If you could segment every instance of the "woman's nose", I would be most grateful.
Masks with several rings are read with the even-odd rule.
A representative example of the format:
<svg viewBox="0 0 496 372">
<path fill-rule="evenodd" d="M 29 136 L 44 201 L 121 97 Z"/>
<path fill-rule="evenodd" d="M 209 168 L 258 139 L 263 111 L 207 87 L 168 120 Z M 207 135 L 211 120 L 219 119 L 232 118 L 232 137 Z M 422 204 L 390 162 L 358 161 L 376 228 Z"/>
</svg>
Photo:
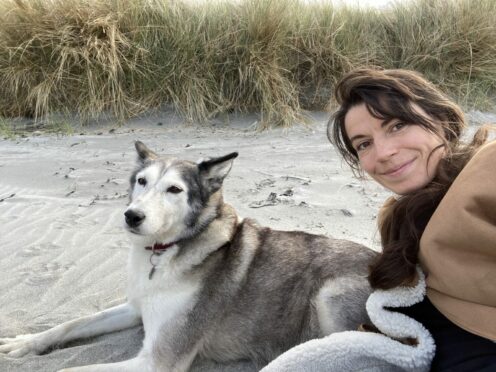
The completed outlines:
<svg viewBox="0 0 496 372">
<path fill-rule="evenodd" d="M 393 139 L 387 138 L 383 138 L 379 139 L 376 139 L 375 142 L 376 157 L 378 161 L 384 161 L 388 160 L 398 152 L 398 146 L 397 142 Z"/>
</svg>

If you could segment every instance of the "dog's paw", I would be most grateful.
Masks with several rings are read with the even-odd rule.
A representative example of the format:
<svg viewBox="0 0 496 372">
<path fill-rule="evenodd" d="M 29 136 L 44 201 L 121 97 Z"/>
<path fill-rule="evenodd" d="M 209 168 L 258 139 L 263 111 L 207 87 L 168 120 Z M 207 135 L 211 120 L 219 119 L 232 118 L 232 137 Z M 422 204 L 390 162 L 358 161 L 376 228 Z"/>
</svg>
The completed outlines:
<svg viewBox="0 0 496 372">
<path fill-rule="evenodd" d="M 38 354 L 43 351 L 40 341 L 40 336 L 35 334 L 26 334 L 22 335 L 19 335 L 13 338 L 0 338 L 0 354 L 5 354 L 11 357 L 18 358 L 23 356 L 29 353 L 33 353 Z"/>
</svg>

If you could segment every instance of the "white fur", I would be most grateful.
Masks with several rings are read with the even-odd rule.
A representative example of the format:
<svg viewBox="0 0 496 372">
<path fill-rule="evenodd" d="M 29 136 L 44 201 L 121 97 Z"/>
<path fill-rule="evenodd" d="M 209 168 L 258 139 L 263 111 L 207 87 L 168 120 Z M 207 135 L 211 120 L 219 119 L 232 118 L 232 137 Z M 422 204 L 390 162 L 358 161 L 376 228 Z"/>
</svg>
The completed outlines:
<svg viewBox="0 0 496 372">
<path fill-rule="evenodd" d="M 139 226 L 139 233 L 151 238 L 160 243 L 167 243 L 172 242 L 178 238 L 185 227 L 183 222 L 188 211 L 187 192 L 187 187 L 176 170 L 169 168 L 161 178 L 159 165 L 152 165 L 137 174 L 135 187 L 133 191 L 132 203 L 129 205 L 128 210 L 137 210 L 143 212 L 146 216 L 143 224 Z M 181 188 L 183 192 L 176 194 L 166 191 L 171 186 L 175 186 Z M 144 187 L 137 182 L 141 178 L 145 178 L 147 183 Z"/>
<path fill-rule="evenodd" d="M 338 279 L 327 280 L 319 291 L 314 301 L 317 314 L 319 322 L 319 326 L 321 331 L 322 336 L 330 334 L 335 331 L 337 325 L 332 316 L 329 316 L 330 307 L 329 304 L 329 300 L 337 291 L 341 293 L 341 289 L 338 283 L 334 282 L 340 278 L 336 278 Z"/>
<path fill-rule="evenodd" d="M 115 331 L 131 327 L 140 323 L 140 314 L 133 307 L 128 304 L 123 304 L 97 313 L 92 315 L 79 318 L 59 325 L 43 332 L 32 334 L 20 335 L 14 338 L 1 339 L 0 342 L 5 345 L 0 346 L 0 353 L 6 353 L 12 357 L 21 357 L 30 352 L 38 353 L 55 344 L 67 342 L 76 339 Z"/>
<path fill-rule="evenodd" d="M 153 164 L 136 174 L 136 181 L 131 198 L 132 200 L 136 200 L 144 193 L 156 184 L 160 176 L 160 171 L 161 167 L 157 164 Z M 147 181 L 147 185 L 143 186 L 138 183 L 139 178 L 145 178 Z"/>
<path fill-rule="evenodd" d="M 142 316 L 145 333 L 144 350 L 150 350 L 162 325 L 169 322 L 173 322 L 178 315 L 185 313 L 187 309 L 194 305 L 195 294 L 200 287 L 200 283 L 186 278 L 183 273 L 185 268 L 178 265 L 171 259 L 177 254 L 177 245 L 166 250 L 159 258 L 152 281 L 148 278 L 151 267 L 150 260 L 151 251 L 146 251 L 141 247 L 135 247 L 130 254 L 128 270 L 128 302 L 139 311 Z"/>
</svg>

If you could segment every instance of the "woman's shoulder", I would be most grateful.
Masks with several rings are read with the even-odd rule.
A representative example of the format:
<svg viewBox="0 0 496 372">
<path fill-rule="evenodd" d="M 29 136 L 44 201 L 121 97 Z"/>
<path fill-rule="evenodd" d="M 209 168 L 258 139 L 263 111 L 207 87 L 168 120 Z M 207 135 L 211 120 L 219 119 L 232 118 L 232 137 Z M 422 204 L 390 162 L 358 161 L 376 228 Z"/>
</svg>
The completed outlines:
<svg viewBox="0 0 496 372">
<path fill-rule="evenodd" d="M 496 154 L 496 140 L 492 140 L 480 147 L 475 154 L 474 157 L 476 156 L 480 156 L 490 154 Z"/>
<path fill-rule="evenodd" d="M 494 218 L 494 210 L 496 210 L 496 194 L 495 190 L 496 180 L 496 141 L 492 141 L 480 147 L 457 176 L 451 185 L 443 198 L 437 208 L 435 214 L 443 214 L 446 219 L 456 218 L 458 214 L 454 211 L 462 212 L 471 215 L 484 215 L 488 217 Z"/>
<path fill-rule="evenodd" d="M 453 236 L 451 227 L 460 225 L 457 229 L 464 232 L 465 226 L 471 226 L 474 221 L 483 221 L 489 219 L 494 221 L 496 208 L 496 194 L 495 190 L 496 180 L 496 141 L 492 141 L 480 147 L 457 176 L 440 202 L 430 220 L 424 232 L 435 230 L 437 234 L 441 230 L 446 230 L 449 236 Z M 461 216 L 467 219 L 464 224 L 460 224 L 463 219 Z"/>
<path fill-rule="evenodd" d="M 491 141 L 479 148 L 462 170 L 457 178 L 455 179 L 454 184 L 462 182 L 465 183 L 467 182 L 476 184 L 477 183 L 496 179 L 496 141 Z"/>
</svg>

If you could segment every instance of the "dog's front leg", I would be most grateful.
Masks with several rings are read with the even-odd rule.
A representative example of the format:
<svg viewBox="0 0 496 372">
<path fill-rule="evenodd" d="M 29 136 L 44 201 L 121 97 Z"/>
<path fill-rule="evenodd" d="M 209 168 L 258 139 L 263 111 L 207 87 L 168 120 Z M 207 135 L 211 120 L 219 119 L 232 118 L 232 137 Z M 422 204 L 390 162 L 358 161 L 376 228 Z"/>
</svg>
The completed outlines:
<svg viewBox="0 0 496 372">
<path fill-rule="evenodd" d="M 67 342 L 72 340 L 94 336 L 131 327 L 140 323 L 140 316 L 135 309 L 126 303 L 88 316 L 83 317 L 64 323 L 42 332 L 34 334 L 19 335 L 13 338 L 0 338 L 0 352 L 12 357 L 21 357 L 28 353 L 32 353 L 39 354 L 49 347 Z"/>
<path fill-rule="evenodd" d="M 168 323 L 164 324 L 158 328 L 158 332 L 152 340 L 145 338 L 141 354 L 149 355 L 152 359 L 155 371 L 166 372 L 188 372 L 202 345 L 204 336 L 205 328 L 202 324 L 198 324 L 195 320 L 191 319 L 191 314 L 189 314 L 176 323 Z"/>
<path fill-rule="evenodd" d="M 155 354 L 153 358 L 154 371 L 167 372 L 188 372 L 194 360 L 198 353 L 198 349 L 196 347 L 189 352 L 184 353 L 184 352 L 175 354 L 169 353 L 163 353 L 163 351 Z M 157 349 L 154 351 L 157 352 Z"/>
</svg>

